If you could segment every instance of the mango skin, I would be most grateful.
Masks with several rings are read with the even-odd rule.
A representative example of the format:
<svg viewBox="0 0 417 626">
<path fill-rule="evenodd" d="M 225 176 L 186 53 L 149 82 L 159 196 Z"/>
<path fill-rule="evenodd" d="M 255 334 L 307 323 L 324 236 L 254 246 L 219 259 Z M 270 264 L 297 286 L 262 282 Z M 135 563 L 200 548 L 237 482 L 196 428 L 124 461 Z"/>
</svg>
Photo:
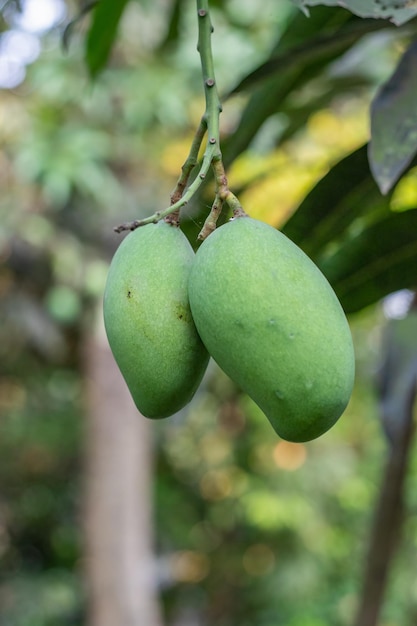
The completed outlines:
<svg viewBox="0 0 417 626">
<path fill-rule="evenodd" d="M 221 369 L 249 395 L 267 416 L 276 432 L 284 439 L 295 442 L 308 441 L 321 435 L 332 426 L 343 412 L 349 400 L 354 380 L 354 354 L 350 330 L 343 310 L 329 283 L 314 263 L 289 239 L 271 226 L 248 217 L 239 217 L 221 226 L 204 241 L 198 251 L 189 277 L 189 297 L 192 314 L 199 333 L 208 350 Z"/>
<path fill-rule="evenodd" d="M 199 385 L 208 363 L 209 356 L 197 332 L 192 318 L 187 295 L 187 281 L 195 255 L 189 242 L 180 229 L 163 222 L 138 228 L 127 236 L 116 251 L 110 266 L 104 296 L 104 319 L 107 336 L 113 354 L 138 409 L 145 416 L 151 418 L 167 417 L 178 411 L 190 401 Z"/>
</svg>

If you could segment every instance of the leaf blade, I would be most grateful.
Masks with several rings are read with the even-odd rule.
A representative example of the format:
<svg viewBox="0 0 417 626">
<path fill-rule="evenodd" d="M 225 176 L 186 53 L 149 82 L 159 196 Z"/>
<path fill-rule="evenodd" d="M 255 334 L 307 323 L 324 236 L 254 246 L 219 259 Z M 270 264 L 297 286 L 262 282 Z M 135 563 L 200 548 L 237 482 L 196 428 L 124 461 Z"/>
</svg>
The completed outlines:
<svg viewBox="0 0 417 626">
<path fill-rule="evenodd" d="M 359 38 L 366 34 L 390 27 L 386 23 L 373 20 L 352 20 L 334 33 L 321 33 L 314 37 L 274 56 L 263 63 L 241 80 L 233 89 L 231 94 L 235 94 L 250 88 L 274 74 L 282 72 L 283 67 L 287 70 L 294 65 L 307 62 L 311 64 L 314 59 L 318 61 L 323 58 L 336 56 L 357 42 Z"/>
<path fill-rule="evenodd" d="M 369 160 L 372 173 L 382 193 L 387 193 L 392 187 L 410 163 L 417 152 L 417 42 L 413 42 L 403 55 L 396 69 L 390 78 L 381 88 L 374 99 L 371 106 L 371 140 L 369 148 Z"/>
<path fill-rule="evenodd" d="M 284 67 L 280 73 L 270 75 L 263 83 L 256 85 L 243 111 L 235 132 L 223 142 L 223 154 L 225 165 L 230 166 L 234 159 L 249 146 L 264 122 L 281 109 L 285 100 L 295 89 L 313 79 L 335 58 L 336 54 L 331 54 L 319 59 L 305 59 L 301 65 L 293 64 L 289 67 Z M 319 7 L 308 20 L 301 12 L 295 14 L 288 24 L 286 30 L 278 40 L 271 58 L 281 49 L 282 54 L 302 44 L 307 40 L 315 37 L 319 31 L 338 32 L 348 22 L 357 19 L 345 11 L 327 7 Z M 340 48 L 337 54 L 342 54 L 344 49 Z"/>
<path fill-rule="evenodd" d="M 413 8 L 413 4 L 412 0 L 384 0 L 384 3 L 379 0 L 295 0 L 295 5 L 301 8 L 320 5 L 331 6 L 339 6 L 348 9 L 353 13 L 362 17 L 368 17 L 380 19 L 387 19 L 398 26 L 408 21 L 417 15 L 417 8 Z"/>
<path fill-rule="evenodd" d="M 382 197 L 370 173 L 367 155 L 367 146 L 364 145 L 334 165 L 329 171 L 315 186 L 304 199 L 296 211 L 283 227 L 282 231 L 309 255 L 315 259 L 323 255 L 323 251 L 326 245 L 341 236 L 354 220 L 375 211 L 386 213 L 389 209 L 389 199 Z"/>
<path fill-rule="evenodd" d="M 116 37 L 119 24 L 125 9 L 130 0 L 119 0 L 115 3 L 114 0 L 102 0 L 93 8 L 93 19 L 87 35 L 85 55 L 85 60 L 91 77 L 94 78 L 103 70 L 107 62 Z"/>
<path fill-rule="evenodd" d="M 378 301 L 390 293 L 405 288 L 414 288 L 417 284 L 417 208 L 399 213 L 393 213 L 370 225 L 355 236 L 349 239 L 332 255 L 317 264 L 333 286 L 347 314 L 355 312 Z"/>
</svg>

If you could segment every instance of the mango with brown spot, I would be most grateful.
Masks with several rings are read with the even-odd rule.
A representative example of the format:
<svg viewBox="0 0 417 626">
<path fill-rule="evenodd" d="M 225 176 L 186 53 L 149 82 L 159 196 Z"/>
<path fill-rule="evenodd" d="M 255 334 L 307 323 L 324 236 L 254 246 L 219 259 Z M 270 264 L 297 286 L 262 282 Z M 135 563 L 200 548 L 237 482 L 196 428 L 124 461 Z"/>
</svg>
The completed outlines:
<svg viewBox="0 0 417 626">
<path fill-rule="evenodd" d="M 190 270 L 195 257 L 192 247 L 180 229 L 162 221 L 157 224 L 151 224 L 138 228 L 127 236 L 114 255 L 109 271 L 104 297 L 104 320 L 109 343 L 116 361 L 128 386 L 136 406 L 142 414 L 150 418 L 162 418 L 174 414 L 190 401 L 199 385 L 208 363 L 209 356 L 198 334 L 192 318 L 188 300 L 187 285 Z"/>
</svg>

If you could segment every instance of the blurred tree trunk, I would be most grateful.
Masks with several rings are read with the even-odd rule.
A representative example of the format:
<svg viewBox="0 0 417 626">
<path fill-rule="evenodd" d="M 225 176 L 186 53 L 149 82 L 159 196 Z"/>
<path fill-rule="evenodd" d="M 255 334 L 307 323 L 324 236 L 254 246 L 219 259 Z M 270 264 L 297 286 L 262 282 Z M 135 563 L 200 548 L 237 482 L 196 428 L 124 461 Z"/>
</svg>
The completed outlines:
<svg viewBox="0 0 417 626">
<path fill-rule="evenodd" d="M 85 355 L 87 408 L 84 518 L 85 540 L 85 570 L 87 593 L 88 626 L 158 626 L 162 624 L 157 596 L 155 559 L 153 550 L 151 422 L 140 416 L 134 406 L 124 382 L 116 366 L 103 331 L 95 335 L 87 338 Z"/>
<path fill-rule="evenodd" d="M 363 584 L 354 626 L 378 626 L 392 562 L 398 545 L 405 512 L 405 492 L 407 475 L 415 430 L 415 410 L 417 390 L 417 295 L 406 318 L 391 320 L 386 329 L 384 360 L 380 371 L 379 390 L 381 421 L 389 446 L 388 455 L 370 535 L 369 547 L 364 570 Z"/>
<path fill-rule="evenodd" d="M 384 474 L 380 493 L 374 517 L 364 575 L 364 579 L 358 612 L 355 622 L 355 626 L 377 626 L 382 608 L 391 564 L 398 545 L 404 514 L 404 491 L 413 431 L 411 422 L 410 427 L 400 445 L 393 447 L 390 451 Z"/>
</svg>

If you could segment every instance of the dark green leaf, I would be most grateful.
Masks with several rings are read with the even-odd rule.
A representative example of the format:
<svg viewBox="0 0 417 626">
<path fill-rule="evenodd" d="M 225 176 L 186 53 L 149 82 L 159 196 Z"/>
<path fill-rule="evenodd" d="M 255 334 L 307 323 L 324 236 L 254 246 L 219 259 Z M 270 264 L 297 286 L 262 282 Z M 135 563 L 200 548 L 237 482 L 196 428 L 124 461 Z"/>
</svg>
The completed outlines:
<svg viewBox="0 0 417 626">
<path fill-rule="evenodd" d="M 412 288 L 417 286 L 417 208 L 399 213 L 393 213 L 381 220 L 374 223 L 346 241 L 336 252 L 318 265 L 332 285 L 347 313 L 355 312 L 378 301 L 389 293 L 404 288 Z"/>
<path fill-rule="evenodd" d="M 243 112 L 237 128 L 231 137 L 223 142 L 223 152 L 225 164 L 229 165 L 239 154 L 247 148 L 265 121 L 275 113 L 282 110 L 286 98 L 296 89 L 305 85 L 319 74 L 329 63 L 344 51 L 340 48 L 337 54 L 330 52 L 319 59 L 310 60 L 305 57 L 304 62 L 281 68 L 281 71 L 270 76 L 253 90 L 252 94 Z M 270 58 L 274 58 L 280 50 L 283 54 L 287 51 L 294 49 L 310 39 L 315 39 L 317 32 L 338 32 L 346 22 L 356 20 L 349 12 L 336 9 L 318 7 L 309 19 L 299 11 L 290 19 L 286 30 L 278 40 Z"/>
<path fill-rule="evenodd" d="M 311 257 L 316 258 L 323 254 L 324 247 L 330 242 L 335 241 L 358 217 L 371 213 L 389 211 L 389 200 L 381 195 L 370 173 L 367 155 L 367 146 L 362 147 L 339 162 L 317 184 L 305 198 L 297 210 L 285 225 L 282 231 L 308 253 Z"/>
<path fill-rule="evenodd" d="M 397 25 L 403 24 L 414 17 L 417 13 L 417 8 L 410 8 L 413 3 L 409 0 L 344 0 L 343 3 L 339 0 L 295 0 L 296 6 L 304 7 L 321 5 L 332 6 L 343 6 L 361 17 L 366 17 L 388 19 Z"/>
<path fill-rule="evenodd" d="M 94 77 L 105 67 L 117 33 L 118 25 L 129 0 L 100 0 L 94 10 L 92 23 L 87 36 L 86 49 L 86 62 L 91 76 Z"/>
<path fill-rule="evenodd" d="M 283 69 L 287 70 L 293 66 L 309 65 L 324 58 L 327 61 L 334 58 L 358 41 L 363 35 L 377 30 L 386 29 L 388 25 L 384 22 L 372 20 L 351 20 L 335 32 L 319 34 L 292 48 L 284 51 L 271 58 L 250 73 L 233 89 L 232 94 L 252 87 L 272 75 L 282 73 Z"/>
<path fill-rule="evenodd" d="M 372 103 L 371 112 L 371 139 L 369 157 L 372 172 L 382 192 L 385 193 L 389 191 L 417 152 L 417 43 L 414 42 L 403 55 L 393 75 L 383 86 Z"/>
</svg>

